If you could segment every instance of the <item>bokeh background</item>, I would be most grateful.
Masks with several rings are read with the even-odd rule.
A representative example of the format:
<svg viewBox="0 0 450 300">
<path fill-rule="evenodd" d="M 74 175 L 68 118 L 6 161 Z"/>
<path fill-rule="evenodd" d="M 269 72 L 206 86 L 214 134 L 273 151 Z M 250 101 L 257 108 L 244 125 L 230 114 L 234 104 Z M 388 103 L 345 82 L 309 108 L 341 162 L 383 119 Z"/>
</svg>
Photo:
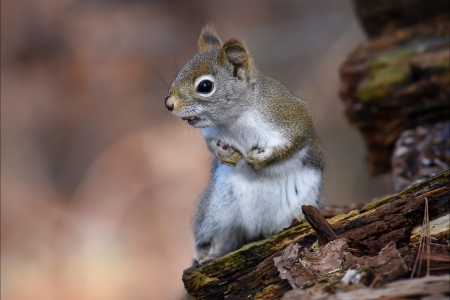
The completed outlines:
<svg viewBox="0 0 450 300">
<path fill-rule="evenodd" d="M 293 93 L 308 102 L 315 116 L 317 130 L 326 150 L 327 163 L 324 202 L 330 204 L 361 202 L 392 192 L 389 176 L 369 178 L 364 165 L 364 149 L 360 135 L 346 123 L 338 94 L 339 90 L 338 68 L 348 54 L 366 39 L 355 17 L 349 0 L 212 1 L 110 0 L 1 0 L 1 299 L 106 299 L 178 299 L 183 292 L 182 271 L 189 266 L 193 251 L 190 229 L 190 218 L 197 198 L 208 180 L 210 158 L 200 133 L 171 115 L 163 106 L 167 88 L 179 68 L 197 52 L 197 40 L 202 26 L 211 21 L 216 26 L 222 38 L 242 37 L 263 73 L 280 81 Z"/>
</svg>

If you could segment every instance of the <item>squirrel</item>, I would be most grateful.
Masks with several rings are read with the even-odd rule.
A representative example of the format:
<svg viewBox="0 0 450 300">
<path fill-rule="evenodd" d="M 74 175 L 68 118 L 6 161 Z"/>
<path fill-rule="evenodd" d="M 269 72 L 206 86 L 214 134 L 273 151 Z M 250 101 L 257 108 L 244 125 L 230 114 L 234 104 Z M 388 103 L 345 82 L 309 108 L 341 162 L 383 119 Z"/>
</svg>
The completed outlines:
<svg viewBox="0 0 450 300">
<path fill-rule="evenodd" d="M 243 42 L 235 37 L 223 43 L 213 28 L 208 25 L 202 29 L 198 44 L 199 52 L 179 71 L 170 87 L 164 103 L 167 109 L 193 127 L 201 129 L 209 151 L 213 154 L 211 178 L 206 188 L 198 200 L 192 222 L 195 242 L 195 253 L 193 265 L 199 265 L 222 256 L 239 248 L 245 244 L 265 238 L 289 226 L 296 217 L 302 217 L 301 205 L 317 205 L 321 196 L 324 163 L 323 150 L 315 133 L 312 116 L 305 102 L 294 96 L 280 83 L 261 74 L 254 64 Z"/>
</svg>

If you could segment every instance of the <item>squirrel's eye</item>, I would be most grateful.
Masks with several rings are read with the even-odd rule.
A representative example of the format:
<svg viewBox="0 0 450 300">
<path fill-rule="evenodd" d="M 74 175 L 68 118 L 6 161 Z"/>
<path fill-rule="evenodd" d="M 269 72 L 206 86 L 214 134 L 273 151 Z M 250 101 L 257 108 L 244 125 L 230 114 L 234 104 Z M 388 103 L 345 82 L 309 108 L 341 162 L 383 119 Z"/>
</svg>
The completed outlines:
<svg viewBox="0 0 450 300">
<path fill-rule="evenodd" d="M 202 94 L 206 94 L 210 93 L 213 89 L 214 88 L 214 84 L 212 81 L 208 80 L 202 80 L 197 86 L 197 92 Z"/>
<path fill-rule="evenodd" d="M 212 96 L 214 93 L 216 89 L 215 82 L 215 78 L 211 75 L 202 75 L 195 80 L 194 85 L 196 93 L 200 95 L 202 98 L 206 98 Z"/>
</svg>

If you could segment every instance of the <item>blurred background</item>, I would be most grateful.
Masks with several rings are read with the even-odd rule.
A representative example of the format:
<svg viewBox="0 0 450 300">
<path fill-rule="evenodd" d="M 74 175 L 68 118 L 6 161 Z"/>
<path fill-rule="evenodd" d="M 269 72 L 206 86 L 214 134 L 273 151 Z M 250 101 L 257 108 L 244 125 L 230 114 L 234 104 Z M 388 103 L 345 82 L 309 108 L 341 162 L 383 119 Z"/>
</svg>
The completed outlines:
<svg viewBox="0 0 450 300">
<path fill-rule="evenodd" d="M 164 109 L 164 98 L 177 70 L 197 52 L 197 40 L 202 27 L 208 22 L 215 24 L 222 39 L 241 37 L 263 73 L 280 81 L 294 94 L 308 102 L 315 116 L 317 131 L 325 148 L 327 160 L 324 200 L 328 205 L 363 202 L 392 192 L 389 175 L 369 179 L 364 162 L 364 147 L 358 132 L 346 123 L 338 94 L 339 88 L 338 68 L 348 54 L 366 40 L 355 17 L 349 0 L 211 1 L 200 0 L 186 1 L 136 0 L 132 1 L 42 0 L 1 0 L 1 300 L 38 299 L 178 299 L 183 292 L 182 271 L 189 266 L 193 253 L 190 225 L 190 218 L 197 198 L 208 181 L 210 159 L 199 130 L 191 128 Z"/>
</svg>

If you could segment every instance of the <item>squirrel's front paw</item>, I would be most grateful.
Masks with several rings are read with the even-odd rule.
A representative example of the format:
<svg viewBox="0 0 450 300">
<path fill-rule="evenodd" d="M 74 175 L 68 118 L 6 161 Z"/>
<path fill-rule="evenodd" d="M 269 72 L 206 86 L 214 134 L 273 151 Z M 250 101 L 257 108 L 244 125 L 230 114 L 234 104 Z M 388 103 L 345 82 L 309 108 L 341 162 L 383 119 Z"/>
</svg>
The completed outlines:
<svg viewBox="0 0 450 300">
<path fill-rule="evenodd" d="M 255 169 L 259 169 L 265 167 L 271 154 L 271 150 L 267 148 L 253 148 L 248 154 L 245 160 L 249 165 Z"/>
<path fill-rule="evenodd" d="M 216 157 L 221 164 L 225 164 L 231 166 L 235 166 L 237 163 L 242 157 L 241 153 L 232 147 L 226 144 L 219 140 L 215 143 L 215 148 L 210 147 L 210 149 Z"/>
</svg>

